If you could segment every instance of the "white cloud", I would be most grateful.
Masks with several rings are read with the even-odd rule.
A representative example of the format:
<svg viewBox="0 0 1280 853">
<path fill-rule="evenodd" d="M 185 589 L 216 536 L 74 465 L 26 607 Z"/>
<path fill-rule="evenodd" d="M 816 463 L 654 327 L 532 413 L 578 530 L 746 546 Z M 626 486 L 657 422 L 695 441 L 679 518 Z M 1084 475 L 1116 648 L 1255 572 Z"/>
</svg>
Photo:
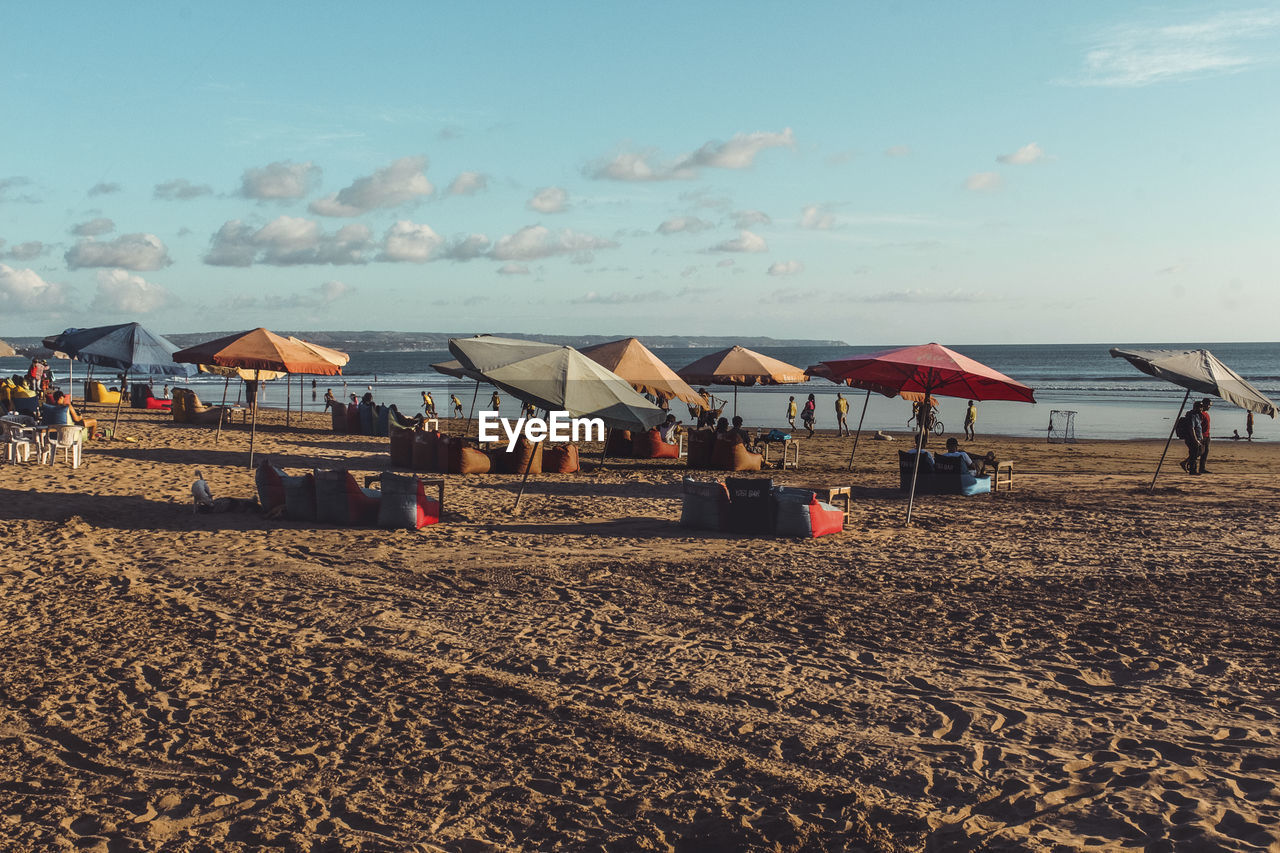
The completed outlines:
<svg viewBox="0 0 1280 853">
<path fill-rule="evenodd" d="M 803 207 L 800 222 L 801 227 L 813 230 L 830 230 L 835 226 L 836 222 L 834 215 L 830 212 L 827 205 L 813 204 Z"/>
<path fill-rule="evenodd" d="M 0 202 L 38 203 L 41 199 L 28 193 L 24 193 L 16 196 L 10 195 L 10 191 L 16 188 L 30 186 L 32 181 L 24 176 L 16 176 L 0 179 Z"/>
<path fill-rule="evenodd" d="M 16 269 L 0 263 L 0 307 L 4 312 L 21 313 L 33 313 L 53 311 L 66 307 L 68 293 L 62 284 L 46 281 L 32 269 Z"/>
<path fill-rule="evenodd" d="M 802 262 L 793 260 L 782 262 L 776 262 L 769 267 L 767 273 L 772 276 L 788 276 L 795 275 L 803 271 L 806 267 Z"/>
<path fill-rule="evenodd" d="M 447 244 L 443 250 L 438 253 L 439 258 L 463 262 L 485 256 L 490 250 L 492 242 L 485 234 L 473 233 L 456 237 Z"/>
<path fill-rule="evenodd" d="M 610 158 L 603 158 L 589 165 L 584 172 L 591 178 L 633 182 L 693 179 L 702 168 L 716 168 L 737 170 L 752 166 L 757 155 L 764 150 L 777 147 L 794 147 L 795 141 L 791 127 L 781 132 L 738 133 L 726 142 L 709 141 L 693 152 L 666 162 L 661 161 L 655 149 L 650 148 L 637 151 L 622 151 Z"/>
<path fill-rule="evenodd" d="M 122 269 L 98 270 L 96 294 L 90 306 L 90 310 L 111 313 L 148 313 L 163 307 L 171 301 L 172 297 L 169 291 L 162 286 L 147 281 L 140 276 Z"/>
<path fill-rule="evenodd" d="M 1001 163 L 1011 165 L 1028 165 L 1036 162 L 1044 158 L 1044 152 L 1037 143 L 1031 142 L 1010 154 L 998 155 L 996 159 Z"/>
<path fill-rule="evenodd" d="M 473 195 L 488 188 L 488 179 L 486 175 L 472 171 L 463 171 L 456 177 L 447 190 L 448 195 L 454 196 L 461 195 Z"/>
<path fill-rule="evenodd" d="M 973 191 L 984 192 L 988 192 L 997 190 L 1002 186 L 1003 182 L 1001 177 L 997 172 L 981 172 L 970 175 L 966 180 L 964 185 L 966 189 Z"/>
<path fill-rule="evenodd" d="M 374 209 L 398 207 L 434 193 L 434 187 L 424 174 L 427 164 L 426 156 L 413 156 L 401 158 L 370 176 L 358 178 L 351 184 L 338 192 L 312 202 L 309 207 L 310 212 L 323 216 L 344 217 L 356 216 Z"/>
<path fill-rule="evenodd" d="M 532 260 L 557 255 L 578 253 L 607 248 L 616 248 L 618 244 L 611 240 L 567 229 L 554 232 L 543 226 L 526 226 L 515 233 L 500 238 L 491 251 L 492 257 L 498 260 Z"/>
<path fill-rule="evenodd" d="M 64 256 L 69 269 L 100 267 L 122 268 L 137 271 L 157 270 L 170 265 L 172 262 L 163 243 L 156 235 L 147 233 L 124 234 L 114 240 L 104 242 L 88 239 L 79 240 Z"/>
<path fill-rule="evenodd" d="M 772 224 L 771 218 L 765 213 L 759 210 L 747 209 L 747 210 L 734 211 L 735 225 L 738 229 L 747 229 L 759 224 L 768 225 Z"/>
<path fill-rule="evenodd" d="M 207 185 L 196 185 L 186 179 L 179 178 L 156 185 L 153 191 L 154 198 L 162 200 L 179 201 L 184 201 L 213 194 L 212 188 Z"/>
<path fill-rule="evenodd" d="M 1084 68 L 1076 78 L 1065 82 L 1084 86 L 1136 87 L 1203 76 L 1207 74 L 1240 72 L 1275 60 L 1274 34 L 1280 26 L 1280 13 L 1263 10 L 1224 11 L 1194 22 L 1170 25 L 1130 24 L 1107 29 L 1099 33 L 1084 58 Z M 1260 50 L 1251 49 L 1250 41 L 1266 45 Z"/>
<path fill-rule="evenodd" d="M 573 304 L 586 304 L 619 305 L 656 302 L 669 300 L 671 295 L 662 291 L 653 290 L 644 292 L 615 292 L 607 294 L 592 291 L 569 301 Z"/>
<path fill-rule="evenodd" d="M 30 261 L 42 255 L 49 247 L 41 241 L 29 241 L 17 244 L 10 249 L 2 254 L 17 261 Z"/>
<path fill-rule="evenodd" d="M 445 242 L 429 225 L 418 224 L 402 219 L 389 228 L 384 238 L 382 251 L 377 259 L 382 261 L 423 263 L 431 259 L 431 254 Z"/>
<path fill-rule="evenodd" d="M 315 221 L 297 217 L 281 216 L 259 229 L 238 220 L 227 221 L 212 238 L 210 250 L 203 259 L 207 265 L 248 267 L 256 263 L 278 266 L 313 264 L 362 264 L 368 262 L 373 246 L 369 227 L 359 224 L 346 225 L 333 234 L 326 234 Z"/>
<path fill-rule="evenodd" d="M 100 236 L 115 230 L 115 224 L 111 219 L 103 217 L 98 217 L 76 225 L 70 229 L 70 233 L 76 236 L 85 237 L 93 237 Z"/>
<path fill-rule="evenodd" d="M 730 258 L 725 259 L 721 260 L 715 265 L 718 267 L 732 267 L 735 265 L 736 261 Z"/>
<path fill-rule="evenodd" d="M 245 169 L 242 176 L 239 195 L 253 199 L 278 201 L 298 199 L 306 196 L 320 179 L 321 169 L 312 162 L 296 163 L 289 161 L 277 161 L 262 167 Z"/>
<path fill-rule="evenodd" d="M 891 157 L 904 157 L 908 156 L 912 153 L 912 149 L 906 145 L 894 145 L 885 150 L 885 155 Z"/>
<path fill-rule="evenodd" d="M 666 235 L 683 232 L 696 233 L 713 228 L 713 224 L 696 217 L 675 217 L 661 223 L 657 228 L 657 233 Z"/>
<path fill-rule="evenodd" d="M 767 251 L 767 242 L 760 236 L 747 230 L 741 230 L 737 238 L 724 241 L 712 247 L 710 251 L 723 252 L 734 252 L 757 253 Z"/>
<path fill-rule="evenodd" d="M 527 265 L 514 263 L 507 263 L 500 267 L 497 272 L 502 275 L 530 275 L 530 269 Z"/>
<path fill-rule="evenodd" d="M 982 292 L 965 291 L 957 289 L 942 291 L 926 289 L 909 289 L 902 291 L 885 292 L 852 297 L 850 301 L 870 303 L 976 303 L 997 301 L 994 297 Z"/>
<path fill-rule="evenodd" d="M 559 213 L 567 210 L 568 193 L 563 188 L 553 186 L 539 189 L 527 204 L 527 208 L 543 213 Z"/>
<path fill-rule="evenodd" d="M 119 183 L 111 182 L 99 182 L 89 189 L 87 195 L 92 196 L 121 192 L 122 188 Z"/>
</svg>

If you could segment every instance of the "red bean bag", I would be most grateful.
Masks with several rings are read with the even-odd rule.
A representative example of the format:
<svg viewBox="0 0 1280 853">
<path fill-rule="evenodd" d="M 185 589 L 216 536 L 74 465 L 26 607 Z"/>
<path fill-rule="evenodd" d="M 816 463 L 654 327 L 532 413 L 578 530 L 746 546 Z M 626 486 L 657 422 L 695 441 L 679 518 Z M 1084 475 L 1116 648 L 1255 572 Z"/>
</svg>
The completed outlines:
<svg viewBox="0 0 1280 853">
<path fill-rule="evenodd" d="M 719 437 L 714 440 L 712 451 L 712 467 L 718 470 L 739 472 L 746 471 L 760 471 L 762 466 L 762 455 L 750 452 L 741 442 L 733 438 Z"/>
<path fill-rule="evenodd" d="M 164 399 L 148 397 L 145 402 L 145 408 L 149 410 L 171 410 L 172 403 L 172 399 Z"/>
<path fill-rule="evenodd" d="M 547 473 L 567 474 L 579 472 L 580 468 L 579 450 L 576 444 L 568 444 L 566 445 L 555 445 L 545 448 L 542 461 L 542 472 Z"/>
<path fill-rule="evenodd" d="M 660 432 L 656 427 L 643 433 L 639 433 L 633 436 L 632 447 L 633 457 L 643 459 L 679 458 L 679 446 L 675 444 L 669 444 L 661 440 Z"/>
<path fill-rule="evenodd" d="M 362 431 L 359 410 L 359 406 L 353 402 L 346 405 L 346 423 L 347 433 L 355 435 L 360 435 Z"/>
<path fill-rule="evenodd" d="M 262 459 L 255 471 L 255 484 L 259 502 L 264 513 L 269 512 L 277 506 L 284 506 L 286 501 L 283 480 L 284 472 L 269 463 L 268 459 Z"/>
</svg>

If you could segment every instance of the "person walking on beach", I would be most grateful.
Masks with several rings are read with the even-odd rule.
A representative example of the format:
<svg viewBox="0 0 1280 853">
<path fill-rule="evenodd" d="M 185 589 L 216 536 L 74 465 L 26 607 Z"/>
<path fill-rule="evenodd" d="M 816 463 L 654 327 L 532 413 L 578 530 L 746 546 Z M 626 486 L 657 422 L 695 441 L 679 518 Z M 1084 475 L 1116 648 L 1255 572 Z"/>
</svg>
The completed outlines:
<svg viewBox="0 0 1280 853">
<path fill-rule="evenodd" d="M 810 393 L 801 413 L 801 418 L 804 426 L 808 431 L 808 438 L 814 437 L 814 430 L 816 419 L 816 406 L 815 395 Z"/>
<path fill-rule="evenodd" d="M 794 396 L 790 396 L 787 406 L 786 413 L 786 418 L 791 429 L 795 430 L 795 422 L 798 412 L 796 401 Z"/>
<path fill-rule="evenodd" d="M 1209 409 L 1212 401 L 1208 398 L 1200 400 L 1200 416 L 1202 424 L 1202 430 L 1199 461 L 1199 474 L 1209 473 L 1206 467 L 1210 441 L 1210 420 Z"/>
<path fill-rule="evenodd" d="M 1175 432 L 1184 442 L 1188 451 L 1188 457 L 1179 463 L 1181 468 L 1188 474 L 1196 475 L 1200 456 L 1203 433 L 1203 422 L 1200 416 L 1201 402 L 1197 401 L 1193 404 L 1192 409 L 1175 424 Z"/>
<path fill-rule="evenodd" d="M 331 388 L 326 390 L 324 397 L 324 410 L 326 411 L 336 406 L 336 399 Z"/>
<path fill-rule="evenodd" d="M 975 428 L 977 413 L 975 400 L 967 400 L 968 405 L 965 416 L 964 423 L 964 432 L 966 439 L 971 441 L 976 439 Z"/>
<path fill-rule="evenodd" d="M 838 435 L 846 436 L 851 434 L 847 421 L 847 414 L 849 410 L 849 404 L 847 399 L 843 397 L 842 393 L 838 393 L 834 405 L 837 418 Z"/>
<path fill-rule="evenodd" d="M 436 418 L 437 416 L 433 398 L 429 391 L 424 390 L 422 393 L 423 406 L 426 416 L 432 418 Z"/>
<path fill-rule="evenodd" d="M 499 393 L 495 390 L 491 395 L 490 406 L 491 410 L 495 412 L 500 411 L 501 401 Z"/>
<path fill-rule="evenodd" d="M 1254 417 L 1252 411 L 1247 411 L 1246 416 L 1246 439 L 1251 442 L 1252 440 L 1254 428 Z"/>
</svg>

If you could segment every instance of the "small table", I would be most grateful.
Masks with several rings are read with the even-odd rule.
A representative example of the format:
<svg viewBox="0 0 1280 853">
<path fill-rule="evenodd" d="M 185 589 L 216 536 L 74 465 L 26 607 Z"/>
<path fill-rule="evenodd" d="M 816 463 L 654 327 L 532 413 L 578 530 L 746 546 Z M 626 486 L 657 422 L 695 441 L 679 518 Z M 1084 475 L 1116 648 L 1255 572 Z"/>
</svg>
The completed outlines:
<svg viewBox="0 0 1280 853">
<path fill-rule="evenodd" d="M 795 439 L 789 439 L 771 440 L 762 438 L 757 440 L 755 445 L 762 453 L 762 467 L 767 467 L 769 463 L 769 453 L 771 446 L 782 445 L 782 456 L 780 468 L 784 470 L 789 467 L 798 470 L 799 444 Z"/>
<path fill-rule="evenodd" d="M 1003 486 L 1005 491 L 1011 491 L 1013 487 L 1013 461 L 1004 461 L 998 463 L 995 470 L 991 475 L 992 493 L 999 492 Z"/>
<path fill-rule="evenodd" d="M 851 486 L 823 486 L 819 487 L 807 486 L 799 486 L 801 488 L 814 492 L 820 501 L 833 504 L 838 500 L 843 501 L 844 521 L 848 523 L 850 519 L 851 499 Z"/>
</svg>

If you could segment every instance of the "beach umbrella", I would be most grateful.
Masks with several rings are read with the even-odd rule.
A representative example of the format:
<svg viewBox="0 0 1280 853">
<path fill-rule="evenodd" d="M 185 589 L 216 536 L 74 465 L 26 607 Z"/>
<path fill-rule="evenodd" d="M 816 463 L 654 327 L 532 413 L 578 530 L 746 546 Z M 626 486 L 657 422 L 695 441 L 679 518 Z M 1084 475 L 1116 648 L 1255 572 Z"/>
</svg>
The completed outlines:
<svg viewBox="0 0 1280 853">
<path fill-rule="evenodd" d="M 854 380 L 861 387 L 892 389 L 895 393 L 918 392 L 924 400 L 935 395 L 967 398 L 977 400 L 1001 400 L 1034 403 L 1034 390 L 972 359 L 936 343 L 930 343 L 822 362 L 830 371 L 830 378 L 836 382 Z M 910 523 L 927 418 L 922 418 L 918 434 L 906 522 Z"/>
<path fill-rule="evenodd" d="M 178 348 L 165 338 L 136 322 L 88 328 L 70 328 L 57 335 L 46 337 L 41 343 L 50 350 L 65 352 L 70 357 L 88 364 L 106 367 L 122 371 L 122 386 L 112 433 L 117 432 L 123 400 L 127 392 L 127 376 L 131 372 L 187 377 L 194 374 L 195 368 L 189 365 L 175 363 L 172 355 Z"/>
<path fill-rule="evenodd" d="M 1215 396 L 1246 410 L 1272 417 L 1276 417 L 1277 405 L 1207 350 L 1131 350 L 1113 348 L 1109 351 L 1112 357 L 1122 358 L 1144 373 L 1187 389 L 1148 491 L 1153 493 L 1158 476 L 1179 420 L 1192 392 Z"/>
<path fill-rule="evenodd" d="M 737 388 L 761 385 L 775 385 L 801 383 L 808 380 L 808 375 L 800 368 L 740 346 L 735 346 L 705 356 L 677 371 L 678 376 L 689 383 L 697 385 L 728 385 L 734 387 L 734 411 L 736 416 Z"/>
<path fill-rule="evenodd" d="M 345 366 L 350 361 L 350 357 L 347 353 L 328 347 L 302 340 L 293 336 L 289 336 L 288 340 L 302 345 L 312 350 L 320 357 L 331 362 L 340 368 Z M 286 426 L 290 425 L 290 399 L 291 379 L 286 378 Z M 303 395 L 302 386 L 302 379 L 299 375 L 300 391 L 300 401 L 299 412 L 301 417 Z"/>
<path fill-rule="evenodd" d="M 469 431 L 469 424 L 474 412 L 480 385 L 486 379 L 483 375 L 463 367 L 461 363 L 456 359 L 430 365 L 432 369 L 441 374 L 455 378 L 470 380 L 476 382 L 473 394 L 473 400 L 462 431 L 464 437 Z"/>
<path fill-rule="evenodd" d="M 662 421 L 666 413 L 634 390 L 628 382 L 571 347 L 489 336 L 449 340 L 449 349 L 463 367 L 480 375 L 488 382 L 523 401 L 551 411 L 564 411 L 574 418 L 600 418 L 607 428 L 648 430 Z M 514 506 L 518 508 L 529 473 L 528 467 Z"/>
<path fill-rule="evenodd" d="M 341 373 L 341 367 L 306 342 L 281 336 L 261 327 L 188 347 L 173 354 L 173 360 L 182 363 L 205 364 L 254 370 L 254 382 L 260 381 L 263 370 L 290 374 L 337 375 Z M 252 469 L 256 434 L 257 407 L 256 398 L 252 407 L 251 436 L 248 465 Z"/>
<path fill-rule="evenodd" d="M 695 390 L 636 338 L 630 337 L 616 341 L 583 348 L 582 353 L 629 382 L 637 391 L 663 397 L 668 400 L 678 399 L 690 405 L 703 406 L 709 405 L 707 399 Z"/>
</svg>

